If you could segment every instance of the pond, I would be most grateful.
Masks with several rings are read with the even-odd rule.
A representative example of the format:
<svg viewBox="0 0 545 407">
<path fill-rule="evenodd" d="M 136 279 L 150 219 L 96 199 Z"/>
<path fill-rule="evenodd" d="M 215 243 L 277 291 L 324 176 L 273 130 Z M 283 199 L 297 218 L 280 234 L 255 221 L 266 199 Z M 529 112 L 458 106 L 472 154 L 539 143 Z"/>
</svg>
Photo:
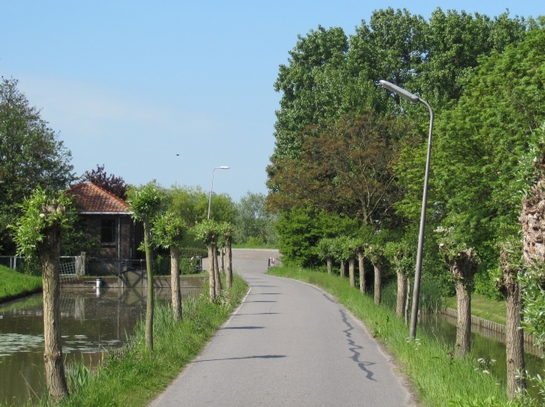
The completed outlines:
<svg viewBox="0 0 545 407">
<path fill-rule="evenodd" d="M 91 363 L 96 364 L 101 358 L 103 352 L 121 347 L 133 332 L 135 325 L 145 314 L 145 297 L 142 289 L 101 289 L 89 288 L 69 291 L 63 290 L 61 294 L 61 324 L 63 347 L 66 362 L 84 359 L 87 365 Z M 0 306 L 0 403 L 15 406 L 23 405 L 30 399 L 35 400 L 46 393 L 44 380 L 42 295 L 39 294 Z M 155 289 L 156 298 L 160 301 L 170 302 L 170 289 Z M 184 289 L 184 295 L 202 289 Z"/>
</svg>

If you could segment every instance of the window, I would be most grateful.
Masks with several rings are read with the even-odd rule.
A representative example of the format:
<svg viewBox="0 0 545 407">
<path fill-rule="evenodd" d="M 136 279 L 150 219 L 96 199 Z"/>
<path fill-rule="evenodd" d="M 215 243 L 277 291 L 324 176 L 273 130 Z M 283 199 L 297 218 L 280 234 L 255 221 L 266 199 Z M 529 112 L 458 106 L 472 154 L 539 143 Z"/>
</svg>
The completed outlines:
<svg viewBox="0 0 545 407">
<path fill-rule="evenodd" d="M 116 238 L 115 227 L 116 223 L 114 219 L 102 219 L 101 222 L 101 243 L 104 244 L 111 244 L 115 243 L 115 236 Z"/>
</svg>

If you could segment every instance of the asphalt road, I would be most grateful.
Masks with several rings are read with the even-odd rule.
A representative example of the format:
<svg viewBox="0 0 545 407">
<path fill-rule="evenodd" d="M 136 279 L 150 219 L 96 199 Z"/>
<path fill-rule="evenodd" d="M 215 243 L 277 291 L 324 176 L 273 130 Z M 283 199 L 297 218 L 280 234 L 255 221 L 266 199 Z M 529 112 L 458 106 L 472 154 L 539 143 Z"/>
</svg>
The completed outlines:
<svg viewBox="0 0 545 407">
<path fill-rule="evenodd" d="M 315 406 L 375 406 L 379 407 L 416 406 L 402 378 L 396 374 L 394 366 L 361 324 L 343 307 L 319 289 L 296 281 L 265 275 L 268 257 L 278 258 L 278 251 L 239 249 L 233 252 L 233 267 L 249 284 L 249 293 L 240 307 L 218 332 L 205 349 L 149 407 L 190 406 L 249 406 Z"/>
</svg>

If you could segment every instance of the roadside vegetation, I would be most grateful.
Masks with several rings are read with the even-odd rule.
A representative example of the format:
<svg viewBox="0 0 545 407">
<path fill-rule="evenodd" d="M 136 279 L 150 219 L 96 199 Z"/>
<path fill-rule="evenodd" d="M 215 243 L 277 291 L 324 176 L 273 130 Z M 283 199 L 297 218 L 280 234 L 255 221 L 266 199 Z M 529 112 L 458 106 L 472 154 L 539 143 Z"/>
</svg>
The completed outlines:
<svg viewBox="0 0 545 407">
<path fill-rule="evenodd" d="M 380 342 L 394 357 L 402 373 L 408 377 L 419 401 L 425 406 L 538 406 L 529 401 L 508 401 L 505 389 L 493 375 L 487 374 L 477 360 L 479 356 L 471 354 L 463 358 L 455 358 L 453 348 L 428 338 L 424 335 L 419 336 L 413 341 L 408 341 L 408 328 L 402 319 L 396 317 L 395 311 L 388 307 L 375 305 L 373 297 L 361 294 L 358 289 L 350 286 L 348 280 L 322 272 L 296 267 L 285 266 L 269 268 L 269 274 L 296 279 L 318 286 L 332 295 L 358 318 L 364 322 L 370 334 Z"/>
<path fill-rule="evenodd" d="M 14 271 L 7 267 L 0 265 L 0 303 L 8 301 L 22 296 L 40 291 L 42 287 L 42 278 L 37 276 L 27 275 Z"/>
</svg>

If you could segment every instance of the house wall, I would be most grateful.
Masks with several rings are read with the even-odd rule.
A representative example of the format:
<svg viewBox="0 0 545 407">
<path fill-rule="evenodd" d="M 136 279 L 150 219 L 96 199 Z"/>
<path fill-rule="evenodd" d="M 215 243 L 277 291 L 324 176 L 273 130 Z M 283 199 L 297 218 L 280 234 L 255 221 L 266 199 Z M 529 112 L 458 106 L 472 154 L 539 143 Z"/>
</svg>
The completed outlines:
<svg viewBox="0 0 545 407">
<path fill-rule="evenodd" d="M 118 274 L 123 267 L 120 263 L 124 263 L 128 260 L 142 257 L 142 252 L 137 250 L 143 237 L 142 228 L 141 223 L 135 223 L 129 215 L 106 215 L 102 214 L 92 215 L 81 215 L 85 217 L 89 234 L 101 241 L 102 225 L 102 220 L 109 220 L 113 221 L 115 232 L 115 236 L 112 243 L 101 243 L 101 250 L 97 253 L 93 254 L 89 259 L 89 274 L 94 275 L 107 275 Z"/>
</svg>

